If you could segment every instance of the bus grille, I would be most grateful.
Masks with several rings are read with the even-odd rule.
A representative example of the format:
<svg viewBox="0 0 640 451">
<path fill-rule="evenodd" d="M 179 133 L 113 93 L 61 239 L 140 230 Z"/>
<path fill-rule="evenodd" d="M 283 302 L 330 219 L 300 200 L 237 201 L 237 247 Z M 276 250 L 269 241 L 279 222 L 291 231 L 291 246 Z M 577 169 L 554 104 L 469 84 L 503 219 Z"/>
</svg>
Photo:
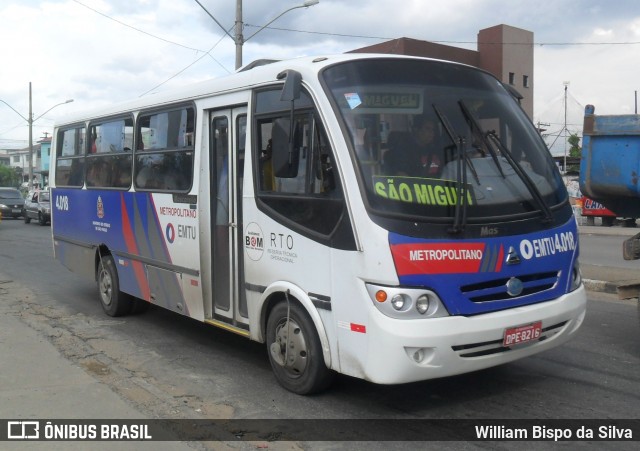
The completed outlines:
<svg viewBox="0 0 640 451">
<path fill-rule="evenodd" d="M 553 272 L 547 272 L 517 276 L 523 283 L 523 289 L 522 293 L 515 297 L 510 295 L 507 291 L 507 283 L 511 278 L 504 278 L 473 284 L 463 286 L 460 288 L 463 294 L 472 302 L 478 303 L 503 300 L 516 298 L 542 292 L 550 289 L 554 287 L 558 281 L 560 272 L 555 271 Z"/>
<path fill-rule="evenodd" d="M 568 322 L 569 321 L 565 321 L 542 329 L 542 332 L 540 336 L 537 340 L 513 346 L 514 347 L 503 347 L 503 339 L 486 342 L 476 343 L 471 343 L 462 345 L 452 346 L 452 350 L 457 353 L 460 358 L 470 358 L 479 357 L 506 352 L 525 346 L 529 346 L 548 339 L 559 333 Z"/>
</svg>

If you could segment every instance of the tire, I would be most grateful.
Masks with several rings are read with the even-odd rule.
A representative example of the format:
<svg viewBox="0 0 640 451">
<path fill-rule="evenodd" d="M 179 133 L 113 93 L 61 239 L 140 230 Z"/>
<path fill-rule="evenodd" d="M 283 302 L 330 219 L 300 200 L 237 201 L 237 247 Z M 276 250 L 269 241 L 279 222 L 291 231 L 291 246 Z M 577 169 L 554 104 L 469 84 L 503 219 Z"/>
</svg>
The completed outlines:
<svg viewBox="0 0 640 451">
<path fill-rule="evenodd" d="M 41 226 L 45 226 L 47 222 L 43 215 L 39 211 L 38 216 L 38 221 Z"/>
<path fill-rule="evenodd" d="M 124 293 L 119 290 L 119 282 L 117 272 L 114 261 L 111 255 L 103 255 L 98 265 L 97 284 L 98 292 L 102 307 L 106 314 L 113 317 L 121 316 L 130 312 L 132 308 L 132 301 L 130 296 Z"/>
<path fill-rule="evenodd" d="M 272 368 L 279 384 L 288 390 L 297 394 L 305 395 L 320 392 L 331 384 L 335 373 L 327 368 L 324 362 L 320 340 L 312 320 L 302 306 L 293 300 L 290 301 L 289 324 L 287 322 L 287 302 L 281 301 L 273 308 L 268 317 L 266 338 L 267 350 Z"/>
<path fill-rule="evenodd" d="M 29 224 L 31 220 L 31 218 L 29 218 L 26 212 L 25 212 L 23 216 L 24 220 L 25 225 L 26 224 Z"/>
</svg>

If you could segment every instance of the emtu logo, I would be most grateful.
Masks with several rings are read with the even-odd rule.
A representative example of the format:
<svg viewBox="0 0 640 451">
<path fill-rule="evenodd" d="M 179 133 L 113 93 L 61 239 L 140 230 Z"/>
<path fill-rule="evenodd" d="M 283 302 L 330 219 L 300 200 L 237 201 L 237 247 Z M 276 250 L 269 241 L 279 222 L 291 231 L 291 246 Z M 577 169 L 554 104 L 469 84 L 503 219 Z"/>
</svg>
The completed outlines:
<svg viewBox="0 0 640 451">
<path fill-rule="evenodd" d="M 165 230 L 165 235 L 169 243 L 173 243 L 175 239 L 176 233 L 175 234 L 175 229 L 172 223 L 168 223 Z"/>
</svg>

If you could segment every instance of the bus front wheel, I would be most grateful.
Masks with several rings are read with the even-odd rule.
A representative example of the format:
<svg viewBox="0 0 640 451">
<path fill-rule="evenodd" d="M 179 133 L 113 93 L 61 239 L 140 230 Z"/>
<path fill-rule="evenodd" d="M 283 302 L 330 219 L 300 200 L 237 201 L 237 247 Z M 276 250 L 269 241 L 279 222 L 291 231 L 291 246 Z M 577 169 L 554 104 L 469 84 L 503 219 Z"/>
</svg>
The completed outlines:
<svg viewBox="0 0 640 451">
<path fill-rule="evenodd" d="M 318 392 L 328 387 L 334 376 L 334 372 L 327 368 L 324 362 L 320 340 L 313 323 L 309 316 L 302 306 L 295 302 L 288 303 L 283 301 L 277 304 L 270 313 L 267 323 L 267 349 L 271 365 L 277 380 L 284 388 L 295 393 L 304 395 Z"/>
<path fill-rule="evenodd" d="M 126 294 L 120 291 L 119 286 L 119 282 L 117 272 L 114 261 L 111 255 L 103 255 L 100 259 L 98 270 L 97 283 L 98 290 L 102 307 L 106 314 L 113 317 L 121 316 L 131 311 L 131 298 Z"/>
</svg>

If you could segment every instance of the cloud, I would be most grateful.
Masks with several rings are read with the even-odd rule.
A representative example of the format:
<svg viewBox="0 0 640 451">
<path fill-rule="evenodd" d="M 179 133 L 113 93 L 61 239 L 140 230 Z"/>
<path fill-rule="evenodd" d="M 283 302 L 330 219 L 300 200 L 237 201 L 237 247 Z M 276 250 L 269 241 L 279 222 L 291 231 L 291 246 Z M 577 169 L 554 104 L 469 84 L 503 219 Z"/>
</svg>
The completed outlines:
<svg viewBox="0 0 640 451">
<path fill-rule="evenodd" d="M 475 49 L 478 30 L 503 22 L 533 31 L 535 42 L 534 107 L 536 120 L 553 123 L 562 109 L 564 81 L 570 81 L 569 92 L 574 100 L 571 123 L 581 124 L 581 104 L 594 103 L 598 113 L 633 113 L 638 68 L 635 56 L 640 47 L 640 13 L 634 0 L 620 0 L 612 8 L 598 0 L 539 0 L 535 2 L 496 0 L 422 0 L 354 2 L 350 0 L 321 0 L 317 6 L 289 11 L 243 45 L 244 62 L 265 57 L 283 58 L 338 53 L 377 43 L 387 38 L 408 37 Z M 0 5 L 1 41 L 0 98 L 24 115 L 28 115 L 28 82 L 33 83 L 33 108 L 36 116 L 51 106 L 68 98 L 75 98 L 74 103 L 56 108 L 35 124 L 50 132 L 52 121 L 72 110 L 87 109 L 137 97 L 152 89 L 164 89 L 225 75 L 234 70 L 235 48 L 233 40 L 192 0 L 5 0 Z M 288 8 L 301 4 L 301 0 L 245 0 L 243 7 L 244 34 L 246 38 Z M 25 121 L 0 103 L 0 139 L 26 140 Z M 235 20 L 235 2 L 231 0 L 199 0 L 212 15 L 230 30 Z M 203 53 L 212 48 L 210 55 Z"/>
</svg>

